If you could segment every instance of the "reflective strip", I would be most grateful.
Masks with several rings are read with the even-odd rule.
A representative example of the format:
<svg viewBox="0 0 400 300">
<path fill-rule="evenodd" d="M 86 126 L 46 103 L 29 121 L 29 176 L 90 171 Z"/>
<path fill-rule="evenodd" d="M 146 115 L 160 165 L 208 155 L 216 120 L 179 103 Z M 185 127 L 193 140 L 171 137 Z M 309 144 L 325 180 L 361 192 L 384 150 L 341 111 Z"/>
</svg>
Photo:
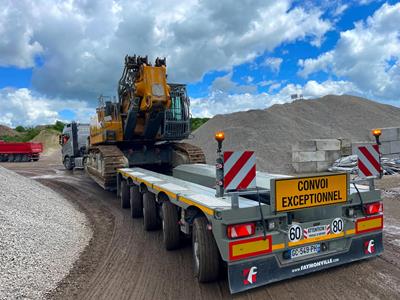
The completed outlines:
<svg viewBox="0 0 400 300">
<path fill-rule="evenodd" d="M 160 192 L 164 192 L 166 194 L 170 197 L 174 199 L 176 199 L 177 195 L 171 192 L 161 188 L 155 185 L 154 184 L 153 188 L 158 191 Z"/>
<path fill-rule="evenodd" d="M 179 196 L 178 200 L 185 203 L 189 205 L 192 205 L 197 207 L 207 214 L 210 215 L 214 215 L 214 210 L 199 204 L 191 200 L 181 196 Z"/>
<path fill-rule="evenodd" d="M 231 242 L 229 244 L 229 260 L 236 260 L 268 253 L 272 251 L 272 239 L 270 235 L 265 238 L 263 237 L 258 237 L 239 241 Z"/>
<path fill-rule="evenodd" d="M 313 238 L 309 238 L 307 239 L 294 242 L 289 242 L 288 245 L 290 247 L 316 242 L 326 240 L 342 237 L 344 236 L 344 232 L 340 232 L 340 233 L 314 237 Z"/>
<path fill-rule="evenodd" d="M 369 217 L 362 219 L 358 219 L 356 222 L 356 233 L 360 233 L 372 231 L 382 229 L 383 227 L 383 217 L 384 216 L 380 215 L 379 216 Z"/>
<path fill-rule="evenodd" d="M 283 243 L 279 244 L 276 244 L 272 245 L 272 249 L 273 251 L 283 249 L 285 248 L 285 244 Z"/>
<path fill-rule="evenodd" d="M 355 234 L 355 229 L 348 229 L 350 230 L 346 230 L 346 235 L 351 235 Z"/>
<path fill-rule="evenodd" d="M 205 213 L 212 216 L 214 215 L 214 210 L 205 206 L 204 206 L 184 197 L 181 196 L 180 195 L 178 199 L 178 195 L 149 182 L 143 179 L 138 177 L 134 177 L 128 173 L 123 172 L 122 170 L 118 170 L 118 172 L 127 177 L 131 178 L 135 181 L 139 183 L 144 183 L 148 186 L 160 192 L 164 192 L 165 193 L 169 196 L 174 199 L 176 199 L 189 205 L 192 205 L 197 207 Z"/>
</svg>

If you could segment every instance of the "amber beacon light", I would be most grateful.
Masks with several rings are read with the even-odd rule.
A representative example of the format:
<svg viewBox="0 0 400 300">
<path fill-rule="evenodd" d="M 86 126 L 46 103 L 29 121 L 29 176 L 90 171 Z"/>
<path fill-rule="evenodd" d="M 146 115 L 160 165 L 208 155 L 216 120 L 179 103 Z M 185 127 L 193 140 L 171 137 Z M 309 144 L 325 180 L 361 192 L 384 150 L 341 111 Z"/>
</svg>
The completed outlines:
<svg viewBox="0 0 400 300">
<path fill-rule="evenodd" d="M 381 135 L 381 129 L 374 129 L 373 128 L 372 133 L 374 136 L 376 140 L 376 142 L 379 146 L 381 144 L 379 140 L 379 138 Z"/>
<path fill-rule="evenodd" d="M 216 133 L 215 136 L 216 141 L 220 142 L 224 141 L 225 136 L 223 131 L 220 131 Z"/>
<path fill-rule="evenodd" d="M 378 135 L 378 138 L 381 134 L 381 129 L 374 129 L 373 128 L 372 133 L 376 138 Z"/>
</svg>

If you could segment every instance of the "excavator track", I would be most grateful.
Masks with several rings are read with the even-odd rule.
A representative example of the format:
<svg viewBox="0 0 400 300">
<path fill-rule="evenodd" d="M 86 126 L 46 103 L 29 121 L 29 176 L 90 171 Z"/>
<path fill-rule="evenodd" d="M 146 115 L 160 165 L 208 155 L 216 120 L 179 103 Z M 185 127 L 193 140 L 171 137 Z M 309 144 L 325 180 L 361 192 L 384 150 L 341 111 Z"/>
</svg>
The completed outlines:
<svg viewBox="0 0 400 300">
<path fill-rule="evenodd" d="M 124 154 L 117 146 L 111 145 L 104 145 L 100 146 L 94 146 L 89 149 L 89 156 L 86 161 L 85 168 L 87 172 L 93 180 L 106 190 L 112 191 L 116 189 L 116 169 L 123 168 L 128 166 L 128 161 Z"/>
<path fill-rule="evenodd" d="M 200 163 L 205 165 L 206 161 L 205 155 L 201 148 L 188 143 L 175 143 L 174 146 L 174 150 L 177 151 L 184 153 L 187 157 L 188 159 L 188 163 L 191 164 Z"/>
</svg>

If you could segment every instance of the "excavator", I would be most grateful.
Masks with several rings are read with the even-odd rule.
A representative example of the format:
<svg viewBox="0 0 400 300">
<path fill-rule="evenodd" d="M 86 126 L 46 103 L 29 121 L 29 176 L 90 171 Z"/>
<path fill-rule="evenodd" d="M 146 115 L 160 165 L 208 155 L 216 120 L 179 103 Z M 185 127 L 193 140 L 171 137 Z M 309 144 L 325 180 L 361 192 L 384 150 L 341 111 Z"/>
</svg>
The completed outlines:
<svg viewBox="0 0 400 300">
<path fill-rule="evenodd" d="M 96 182 L 106 190 L 116 190 L 116 169 L 120 168 L 137 166 L 170 175 L 172 169 L 181 164 L 205 163 L 205 156 L 202 150 L 198 147 L 182 141 L 188 138 L 190 134 L 190 101 L 184 84 L 167 83 L 166 58 L 156 58 L 154 65 L 149 62 L 148 57 L 126 55 L 123 73 L 118 83 L 118 101 L 113 101 L 109 97 L 99 96 L 99 105 L 96 110 L 96 115 L 91 118 L 88 152 L 84 165 L 87 172 Z"/>
</svg>

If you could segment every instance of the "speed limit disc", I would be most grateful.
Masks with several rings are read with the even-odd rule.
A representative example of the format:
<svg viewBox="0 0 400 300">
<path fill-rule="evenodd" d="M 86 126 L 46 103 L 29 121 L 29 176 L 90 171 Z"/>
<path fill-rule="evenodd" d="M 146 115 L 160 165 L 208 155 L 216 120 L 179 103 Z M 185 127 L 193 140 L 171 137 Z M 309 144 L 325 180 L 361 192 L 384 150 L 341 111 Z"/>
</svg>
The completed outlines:
<svg viewBox="0 0 400 300">
<path fill-rule="evenodd" d="M 288 231 L 288 237 L 290 242 L 295 242 L 301 240 L 302 236 L 302 231 L 303 233 L 302 227 L 299 225 L 295 224 L 291 226 Z"/>
</svg>

